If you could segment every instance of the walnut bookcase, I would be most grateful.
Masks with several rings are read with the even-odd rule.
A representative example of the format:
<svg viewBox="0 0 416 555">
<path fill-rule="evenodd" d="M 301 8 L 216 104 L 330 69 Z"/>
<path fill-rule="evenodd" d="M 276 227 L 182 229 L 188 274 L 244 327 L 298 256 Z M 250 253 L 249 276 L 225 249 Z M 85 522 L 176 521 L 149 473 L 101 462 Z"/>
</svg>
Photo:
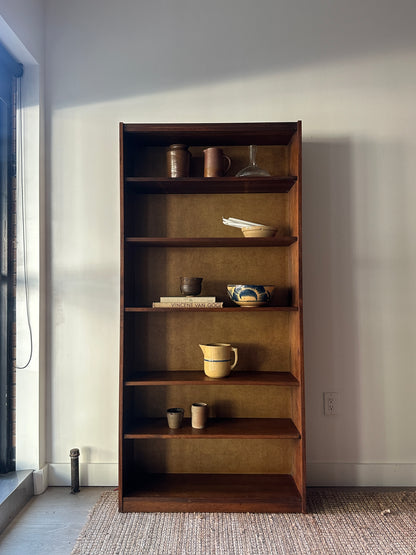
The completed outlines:
<svg viewBox="0 0 416 555">
<path fill-rule="evenodd" d="M 214 124 L 120 124 L 121 222 L 121 325 L 120 372 L 119 511 L 165 511 L 300 512 L 306 511 L 301 248 L 301 122 L 282 123 Z M 203 277 L 202 295 L 216 296 L 224 308 L 151 308 L 160 296 L 179 295 L 179 277 L 185 275 Z M 203 372 L 203 359 L 199 343 L 226 342 L 239 348 L 239 363 L 228 378 L 210 380 Z M 242 309 L 226 299 L 226 283 L 273 283 L 277 287 L 270 306 Z M 187 144 L 192 155 L 190 178 L 166 178 L 166 149 L 173 143 Z M 203 178 L 203 148 L 217 145 L 233 160 L 229 175 L 221 178 Z M 222 225 L 223 215 L 277 226 L 277 236 L 270 238 L 244 238 L 240 230 Z M 273 177 L 237 178 L 234 174 L 248 164 L 248 145 L 258 144 L 257 163 Z M 210 407 L 209 425 L 203 430 L 192 429 L 189 419 L 191 403 L 205 401 Z M 184 427 L 170 431 L 165 415 L 167 407 L 185 407 Z"/>
</svg>

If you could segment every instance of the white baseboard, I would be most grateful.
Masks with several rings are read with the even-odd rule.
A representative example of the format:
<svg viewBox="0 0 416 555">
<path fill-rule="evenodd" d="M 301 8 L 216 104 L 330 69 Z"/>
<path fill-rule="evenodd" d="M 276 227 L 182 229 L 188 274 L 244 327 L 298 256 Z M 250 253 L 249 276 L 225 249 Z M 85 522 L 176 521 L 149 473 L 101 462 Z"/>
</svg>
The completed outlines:
<svg viewBox="0 0 416 555">
<path fill-rule="evenodd" d="M 363 487 L 367 486 L 390 487 L 416 487 L 416 463 L 323 463 L 307 463 L 307 486 L 358 486 Z"/>
<path fill-rule="evenodd" d="M 118 482 L 118 463 L 83 463 L 79 462 L 79 476 L 80 486 L 117 486 Z M 49 463 L 49 486 L 71 486 L 71 463 Z"/>
<path fill-rule="evenodd" d="M 48 465 L 44 465 L 40 470 L 33 471 L 33 481 L 34 495 L 39 495 L 43 493 L 47 489 L 48 485 Z"/>
<path fill-rule="evenodd" d="M 307 463 L 307 486 L 357 486 L 364 487 L 368 486 L 389 487 L 416 487 L 416 463 Z M 118 463 L 80 463 L 80 486 L 118 486 Z M 50 486 L 71 486 L 71 470 L 70 463 L 49 463 L 49 476 L 48 481 Z"/>
</svg>

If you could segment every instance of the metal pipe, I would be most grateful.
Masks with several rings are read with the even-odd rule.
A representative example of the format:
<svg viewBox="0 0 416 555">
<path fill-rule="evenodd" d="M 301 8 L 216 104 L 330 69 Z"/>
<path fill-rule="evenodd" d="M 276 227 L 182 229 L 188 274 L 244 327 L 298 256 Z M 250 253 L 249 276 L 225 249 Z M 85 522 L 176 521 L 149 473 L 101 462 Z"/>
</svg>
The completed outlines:
<svg viewBox="0 0 416 555">
<path fill-rule="evenodd" d="M 70 450 L 71 466 L 71 489 L 70 494 L 74 494 L 80 491 L 79 484 L 79 457 L 80 453 L 79 449 L 75 448 Z"/>
</svg>

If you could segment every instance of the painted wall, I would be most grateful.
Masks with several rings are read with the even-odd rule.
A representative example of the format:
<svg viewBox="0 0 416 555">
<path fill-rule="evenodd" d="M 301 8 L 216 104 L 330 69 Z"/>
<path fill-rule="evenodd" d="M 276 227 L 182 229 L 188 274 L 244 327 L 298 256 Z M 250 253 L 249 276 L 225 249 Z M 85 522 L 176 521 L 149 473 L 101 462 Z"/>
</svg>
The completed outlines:
<svg viewBox="0 0 416 555">
<path fill-rule="evenodd" d="M 416 484 L 416 443 L 408 439 L 414 436 L 416 376 L 416 343 L 414 336 L 416 261 L 413 239 L 416 235 L 415 151 L 416 45 L 414 38 L 416 6 L 413 0 L 357 0 L 291 0 L 239 0 L 155 0 L 148 2 L 97 0 L 46 0 L 46 61 L 48 181 L 48 282 L 49 314 L 48 343 L 47 442 L 51 484 L 69 482 L 69 449 L 81 448 L 82 480 L 90 484 L 116 484 L 118 397 L 119 285 L 119 189 L 118 122 L 196 122 L 283 121 L 304 120 L 304 284 L 308 470 L 310 483 L 367 484 Z M 339 415 L 330 417 L 323 414 L 324 391 L 339 392 Z"/>
<path fill-rule="evenodd" d="M 39 63 L 42 61 L 44 52 L 44 4 L 43 0 L 0 0 L 0 15 L 5 21 L 21 43 L 34 59 Z M 6 46 L 11 49 L 7 31 L 2 29 L 1 40 L 5 43 L 7 42 Z"/>
</svg>

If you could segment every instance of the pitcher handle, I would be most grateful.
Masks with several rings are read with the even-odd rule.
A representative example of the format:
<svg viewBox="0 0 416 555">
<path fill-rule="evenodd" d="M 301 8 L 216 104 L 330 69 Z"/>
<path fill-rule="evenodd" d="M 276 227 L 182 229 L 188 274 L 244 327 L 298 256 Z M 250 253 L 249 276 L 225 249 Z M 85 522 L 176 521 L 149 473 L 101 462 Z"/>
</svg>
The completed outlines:
<svg viewBox="0 0 416 555">
<path fill-rule="evenodd" d="M 229 156 L 225 155 L 223 155 L 224 159 L 227 163 L 225 168 L 224 169 L 224 175 L 230 170 L 231 164 L 231 158 Z"/>
<path fill-rule="evenodd" d="M 238 349 L 234 347 L 231 347 L 231 351 L 232 350 L 234 354 L 235 360 L 230 369 L 231 370 L 235 367 L 238 361 Z"/>
</svg>

